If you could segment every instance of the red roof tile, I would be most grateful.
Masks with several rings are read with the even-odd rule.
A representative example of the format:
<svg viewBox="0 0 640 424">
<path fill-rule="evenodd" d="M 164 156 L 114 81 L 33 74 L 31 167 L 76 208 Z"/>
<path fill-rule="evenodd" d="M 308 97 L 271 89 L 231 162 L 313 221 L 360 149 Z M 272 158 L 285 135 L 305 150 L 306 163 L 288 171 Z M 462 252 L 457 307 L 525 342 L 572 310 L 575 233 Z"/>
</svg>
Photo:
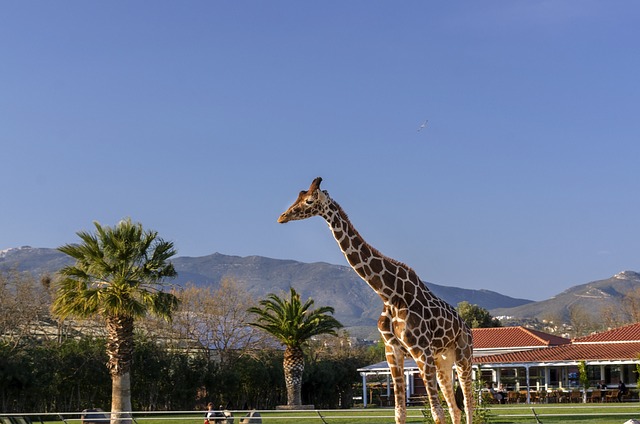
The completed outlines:
<svg viewBox="0 0 640 424">
<path fill-rule="evenodd" d="M 538 331 L 518 326 L 515 327 L 477 328 L 472 329 L 474 349 L 509 348 L 522 347 L 547 347 L 568 344 L 572 340 Z"/>
<path fill-rule="evenodd" d="M 623 342 L 640 342 L 640 323 L 636 323 L 616 328 L 611 330 L 582 337 L 573 340 L 574 344 L 584 343 Z"/>
<path fill-rule="evenodd" d="M 478 364 L 515 363 L 533 363 L 567 361 L 582 361 L 637 360 L 640 353 L 640 342 L 632 342 L 630 343 L 611 343 L 577 344 L 566 345 L 545 349 L 539 349 L 479 357 L 474 359 L 474 363 Z"/>
</svg>

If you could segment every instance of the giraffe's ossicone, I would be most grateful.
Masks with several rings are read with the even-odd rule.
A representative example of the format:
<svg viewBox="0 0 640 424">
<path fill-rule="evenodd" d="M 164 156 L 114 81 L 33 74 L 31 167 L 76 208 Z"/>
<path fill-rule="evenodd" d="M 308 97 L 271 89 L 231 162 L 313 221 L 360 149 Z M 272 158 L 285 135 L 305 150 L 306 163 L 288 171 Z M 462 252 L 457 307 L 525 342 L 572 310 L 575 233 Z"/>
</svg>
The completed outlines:
<svg viewBox="0 0 640 424">
<path fill-rule="evenodd" d="M 402 263 L 385 256 L 366 242 L 356 230 L 341 207 L 329 196 L 328 192 L 320 189 L 322 179 L 318 177 L 311 184 L 308 190 L 300 192 L 297 199 L 278 219 L 279 224 L 320 215 L 327 223 L 340 248 L 351 267 L 382 298 L 383 310 L 378 321 L 378 327 L 385 344 L 386 357 L 394 384 L 395 418 L 396 424 L 404 424 L 406 420 L 406 399 L 405 390 L 404 359 L 408 354 L 415 360 L 425 384 L 433 418 L 437 424 L 444 424 L 445 420 L 443 409 L 438 397 L 438 385 L 442 391 L 454 424 L 460 424 L 461 412 L 456 403 L 454 393 L 454 369 L 464 396 L 464 407 L 467 424 L 471 424 L 473 417 L 472 374 L 472 336 L 470 330 L 453 307 L 433 294 L 420 279 L 413 269 Z"/>
</svg>

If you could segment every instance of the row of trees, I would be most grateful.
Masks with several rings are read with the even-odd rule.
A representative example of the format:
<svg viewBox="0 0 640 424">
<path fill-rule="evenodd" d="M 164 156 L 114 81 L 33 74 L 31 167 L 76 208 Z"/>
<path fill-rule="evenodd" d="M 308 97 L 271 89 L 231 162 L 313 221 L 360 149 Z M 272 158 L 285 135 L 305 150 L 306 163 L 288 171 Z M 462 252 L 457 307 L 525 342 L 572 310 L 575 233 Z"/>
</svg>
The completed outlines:
<svg viewBox="0 0 640 424">
<path fill-rule="evenodd" d="M 282 364 L 283 350 L 262 350 L 255 355 L 236 358 L 234 367 L 221 367 L 219 363 L 208 360 L 204 354 L 187 354 L 183 351 L 170 351 L 147 336 L 136 334 L 134 355 L 131 370 L 132 406 L 134 410 L 186 410 L 203 409 L 207 401 L 231 409 L 271 409 L 287 400 Z M 111 379 L 107 368 L 106 339 L 85 337 L 81 339 L 68 339 L 62 342 L 26 343 L 18 349 L 12 349 L 6 344 L 0 346 L 0 410 L 6 412 L 31 412 L 78 411 L 86 408 L 99 407 L 108 411 L 111 400 Z M 366 364 L 371 356 L 366 350 L 344 354 L 329 355 L 313 349 L 308 351 L 302 390 L 302 401 L 323 408 L 347 407 L 351 405 L 353 382 L 358 380 L 357 368 Z"/>
</svg>

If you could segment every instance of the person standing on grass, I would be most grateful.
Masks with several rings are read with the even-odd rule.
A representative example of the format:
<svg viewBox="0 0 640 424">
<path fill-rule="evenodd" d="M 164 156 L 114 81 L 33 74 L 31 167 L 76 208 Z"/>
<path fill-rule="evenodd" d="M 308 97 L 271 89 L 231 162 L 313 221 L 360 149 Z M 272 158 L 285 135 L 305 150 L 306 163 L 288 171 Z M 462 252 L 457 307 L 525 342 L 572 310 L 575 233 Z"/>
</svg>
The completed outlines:
<svg viewBox="0 0 640 424">
<path fill-rule="evenodd" d="M 626 385 L 622 382 L 624 381 L 620 381 L 618 387 L 618 391 L 617 398 L 618 402 L 621 402 L 624 395 L 626 395 L 627 391 Z"/>
<path fill-rule="evenodd" d="M 221 423 L 225 417 L 224 413 L 220 411 L 216 410 L 214 410 L 213 403 L 209 402 L 207 406 L 208 411 L 207 412 L 205 421 L 204 419 L 204 424 L 210 424 Z"/>
</svg>

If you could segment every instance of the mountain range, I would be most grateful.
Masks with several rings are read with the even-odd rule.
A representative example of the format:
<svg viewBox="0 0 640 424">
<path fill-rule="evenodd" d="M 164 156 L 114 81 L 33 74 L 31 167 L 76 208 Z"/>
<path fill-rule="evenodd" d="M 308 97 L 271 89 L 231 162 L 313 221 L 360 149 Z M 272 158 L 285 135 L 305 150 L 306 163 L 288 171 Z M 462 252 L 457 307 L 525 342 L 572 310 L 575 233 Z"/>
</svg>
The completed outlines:
<svg viewBox="0 0 640 424">
<path fill-rule="evenodd" d="M 381 299 L 349 267 L 321 262 L 307 263 L 256 256 L 241 257 L 216 253 L 200 257 L 175 257 L 172 261 L 179 275 L 171 283 L 181 286 L 191 283 L 198 286 L 210 286 L 217 287 L 223 278 L 232 279 L 259 300 L 270 293 L 282 293 L 293 287 L 305 298 L 312 298 L 317 306 L 332 306 L 335 310 L 335 316 L 354 335 L 375 334 L 375 328 L 381 309 Z M 432 292 L 454 306 L 463 301 L 478 305 L 488 310 L 495 316 L 502 315 L 525 319 L 534 318 L 543 319 L 551 316 L 566 318 L 571 305 L 579 304 L 588 310 L 597 311 L 605 304 L 615 304 L 628 292 L 640 286 L 640 274 L 632 271 L 625 271 L 605 280 L 600 280 L 570 288 L 548 300 L 537 302 L 509 297 L 490 290 L 476 290 L 444 286 L 429 282 L 424 282 Z M 24 247 L 0 251 L 0 270 L 16 270 L 30 273 L 37 277 L 46 274 L 53 275 L 64 266 L 72 263 L 71 259 L 55 249 Z"/>
<path fill-rule="evenodd" d="M 515 307 L 490 309 L 493 316 L 509 316 L 521 318 L 536 318 L 541 321 L 547 319 L 564 322 L 568 321 L 573 307 L 578 306 L 581 312 L 593 319 L 597 319 L 606 308 L 620 308 L 621 302 L 625 295 L 640 288 L 640 273 L 632 271 L 623 271 L 609 278 L 574 286 L 551 298 L 543 301 L 533 302 Z"/>
</svg>

